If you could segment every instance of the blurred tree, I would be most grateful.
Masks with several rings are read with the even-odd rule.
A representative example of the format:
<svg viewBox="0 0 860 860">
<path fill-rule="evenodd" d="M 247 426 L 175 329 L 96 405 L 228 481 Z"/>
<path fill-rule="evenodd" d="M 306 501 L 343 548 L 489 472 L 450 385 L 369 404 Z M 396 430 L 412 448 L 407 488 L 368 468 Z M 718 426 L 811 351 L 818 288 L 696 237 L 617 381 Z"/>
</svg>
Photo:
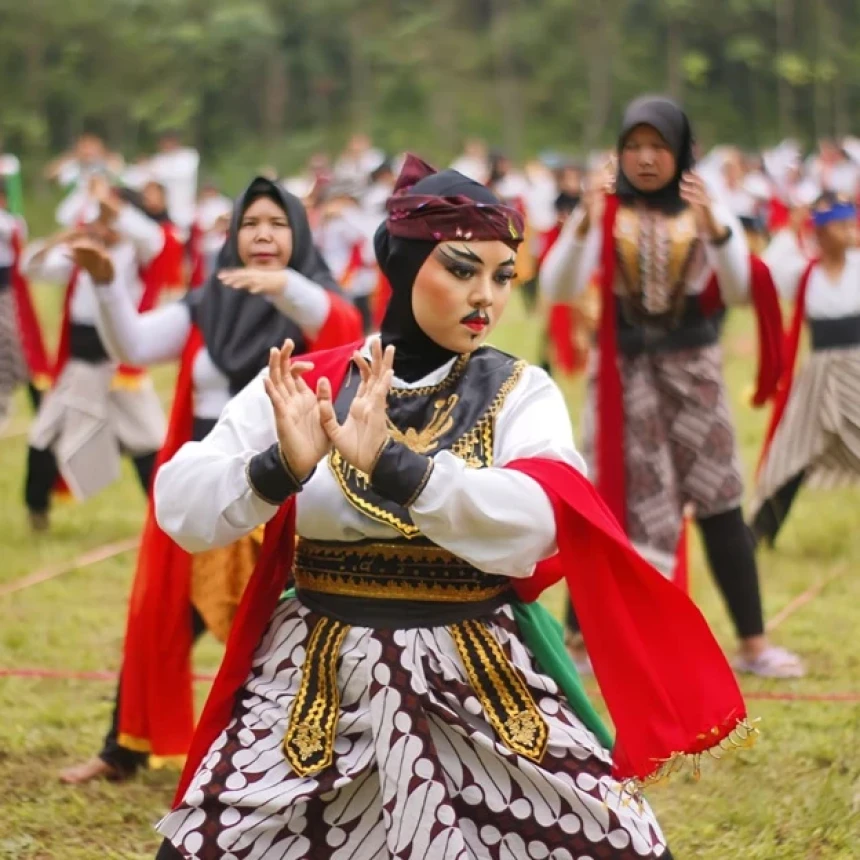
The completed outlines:
<svg viewBox="0 0 860 860">
<path fill-rule="evenodd" d="M 573 0 L 352 0 L 88 0 L 84 4 L 53 0 L 0 0 L 0 72 L 3 89 L 0 135 L 8 148 L 36 161 L 67 147 L 83 129 L 93 128 L 129 155 L 150 150 L 159 132 L 173 126 L 215 158 L 253 149 L 261 159 L 279 158 L 281 168 L 295 168 L 313 146 L 337 146 L 352 130 L 365 129 L 390 151 L 411 146 L 438 160 L 453 155 L 467 135 L 481 134 L 518 157 L 549 147 L 576 152 L 609 142 L 623 103 L 642 91 L 666 91 L 683 100 L 696 121 L 700 138 L 762 145 L 794 133 L 809 144 L 816 135 L 851 133 L 860 103 L 860 5 L 854 0 L 724 0 L 718 8 L 690 0 Z"/>
</svg>

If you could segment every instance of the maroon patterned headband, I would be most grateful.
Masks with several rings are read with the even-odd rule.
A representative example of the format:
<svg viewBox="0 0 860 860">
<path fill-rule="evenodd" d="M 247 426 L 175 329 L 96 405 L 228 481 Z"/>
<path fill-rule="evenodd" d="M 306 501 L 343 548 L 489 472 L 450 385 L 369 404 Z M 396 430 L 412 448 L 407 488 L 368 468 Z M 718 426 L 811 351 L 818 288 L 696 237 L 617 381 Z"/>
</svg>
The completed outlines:
<svg viewBox="0 0 860 860">
<path fill-rule="evenodd" d="M 523 239 L 524 227 L 523 218 L 516 210 L 501 203 L 482 203 L 464 195 L 449 196 L 429 194 L 413 193 L 412 189 L 421 179 L 438 174 L 434 169 L 416 156 L 408 154 L 392 195 L 387 205 L 389 214 L 386 225 L 390 235 L 401 238 L 434 241 L 447 241 L 455 239 L 483 241 L 499 240 L 515 250 Z"/>
</svg>

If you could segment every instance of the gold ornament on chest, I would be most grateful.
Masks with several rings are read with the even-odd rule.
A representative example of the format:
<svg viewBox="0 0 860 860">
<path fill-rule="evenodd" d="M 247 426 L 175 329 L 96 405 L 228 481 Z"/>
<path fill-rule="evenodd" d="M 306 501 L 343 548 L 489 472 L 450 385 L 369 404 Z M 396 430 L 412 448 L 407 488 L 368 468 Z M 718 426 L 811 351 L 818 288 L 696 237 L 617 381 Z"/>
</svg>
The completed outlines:
<svg viewBox="0 0 860 860">
<path fill-rule="evenodd" d="M 453 394 L 448 397 L 437 399 L 433 404 L 433 410 L 432 417 L 423 429 L 409 428 L 403 431 L 397 428 L 389 418 L 387 422 L 389 433 L 394 441 L 405 445 L 414 452 L 421 454 L 428 454 L 436 450 L 439 446 L 439 440 L 451 430 L 454 424 L 453 412 L 459 400 L 459 395 Z"/>
<path fill-rule="evenodd" d="M 621 277 L 621 294 L 626 298 L 637 315 L 654 316 L 670 315 L 676 317 L 681 310 L 687 282 L 693 266 L 699 262 L 701 246 L 693 214 L 689 209 L 674 215 L 622 206 L 617 215 L 614 233 L 616 251 Z"/>
</svg>

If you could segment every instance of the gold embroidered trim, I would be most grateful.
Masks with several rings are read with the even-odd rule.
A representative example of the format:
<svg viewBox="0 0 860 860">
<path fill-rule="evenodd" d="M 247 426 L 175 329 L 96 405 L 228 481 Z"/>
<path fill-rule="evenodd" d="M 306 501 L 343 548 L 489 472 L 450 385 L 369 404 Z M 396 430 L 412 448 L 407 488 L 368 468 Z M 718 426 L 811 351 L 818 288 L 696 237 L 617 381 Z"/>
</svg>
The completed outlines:
<svg viewBox="0 0 860 860">
<path fill-rule="evenodd" d="M 287 476 L 297 488 L 302 488 L 302 482 L 294 473 L 288 461 L 285 453 L 279 441 L 277 445 L 279 460 Z"/>
<path fill-rule="evenodd" d="M 486 412 L 470 431 L 466 433 L 451 446 L 451 453 L 466 462 L 467 466 L 479 468 L 492 466 L 494 461 L 494 434 L 496 417 L 510 394 L 519 382 L 529 363 L 523 360 L 517 360 L 509 377 L 502 385 Z"/>
<path fill-rule="evenodd" d="M 279 507 L 282 503 L 270 499 L 257 488 L 253 482 L 250 475 L 250 461 L 249 459 L 245 466 L 245 472 L 246 482 L 254 495 L 265 503 L 275 507 Z"/>
<path fill-rule="evenodd" d="M 633 778 L 625 780 L 622 785 L 623 791 L 631 795 L 638 795 L 644 788 L 663 782 L 682 769 L 687 762 L 691 763 L 693 779 L 697 781 L 701 778 L 701 759 L 706 755 L 717 761 L 722 759 L 724 753 L 753 747 L 760 733 L 755 724 L 759 720 L 738 720 L 732 731 L 714 746 L 701 752 L 692 754 L 677 752 L 662 761 L 656 771 L 644 779 Z M 702 734 L 697 737 L 699 741 L 708 739 L 708 734 Z M 711 731 L 715 737 L 721 730 L 715 726 Z"/>
<path fill-rule="evenodd" d="M 295 581 L 297 588 L 320 593 L 372 599 L 395 600 L 410 600 L 431 602 L 454 603 L 481 602 L 504 594 L 508 589 L 508 585 L 501 585 L 470 589 L 465 586 L 440 583 L 401 581 L 384 579 L 380 581 L 351 579 L 330 574 L 319 574 L 301 570 L 295 570 Z"/>
<path fill-rule="evenodd" d="M 392 442 L 392 437 L 389 435 L 380 447 L 373 460 L 368 473 L 367 472 L 368 477 L 372 475 L 376 468 L 383 454 Z"/>
<path fill-rule="evenodd" d="M 284 755 L 298 776 L 308 776 L 319 772 L 333 764 L 334 745 L 340 707 L 340 695 L 337 683 L 337 665 L 342 645 L 350 626 L 334 619 L 323 617 L 316 624 L 309 640 L 302 670 L 300 687 L 291 711 L 283 743 Z"/>
<path fill-rule="evenodd" d="M 471 685 L 478 697 L 489 721 L 505 745 L 513 751 L 537 763 L 542 761 L 548 742 L 548 727 L 529 690 L 519 673 L 511 664 L 492 632 L 484 623 L 474 620 L 467 620 L 448 627 L 456 645 Z"/>
<path fill-rule="evenodd" d="M 414 524 L 404 521 L 401 517 L 378 506 L 356 494 L 349 485 L 348 478 L 354 472 L 358 484 L 369 488 L 370 482 L 367 475 L 354 467 L 342 458 L 338 451 L 333 449 L 329 458 L 329 466 L 340 488 L 348 502 L 361 513 L 378 522 L 391 526 L 407 539 L 412 539 L 420 536 L 420 531 Z"/>
<path fill-rule="evenodd" d="M 468 603 L 489 600 L 507 592 L 511 585 L 506 578 L 482 573 L 455 555 L 435 545 L 420 545 L 401 543 L 348 544 L 319 542 L 302 539 L 297 545 L 294 579 L 299 590 L 363 598 L 389 600 L 411 600 L 444 603 Z"/>
<path fill-rule="evenodd" d="M 529 364 L 523 360 L 517 360 L 514 364 L 511 373 L 502 385 L 484 414 L 475 425 L 452 444 L 450 449 L 452 453 L 472 468 L 480 468 L 493 465 L 494 460 L 493 447 L 496 416 L 519 381 Z M 369 518 L 392 527 L 409 540 L 419 537 L 421 532 L 414 524 L 360 496 L 350 487 L 349 480 L 354 472 L 356 482 L 361 489 L 370 489 L 369 477 L 346 462 L 335 448 L 329 458 L 329 466 L 344 496 L 351 505 Z M 427 451 L 417 449 L 409 442 L 419 439 L 432 443 L 434 448 L 439 444 L 432 439 L 425 440 L 422 434 L 411 437 L 407 433 L 394 441 L 401 441 L 417 453 L 426 454 Z M 425 393 L 431 393 L 434 387 L 421 390 Z M 420 389 L 409 389 L 410 394 Z M 453 370 L 448 379 L 453 379 Z M 468 359 L 468 355 L 460 358 Z"/>
<path fill-rule="evenodd" d="M 416 388 L 391 388 L 390 395 L 396 397 L 427 396 L 444 390 L 457 381 L 464 371 L 472 354 L 467 352 L 457 358 L 448 375 L 438 383 L 433 385 Z"/>
<path fill-rule="evenodd" d="M 425 472 L 420 482 L 413 493 L 407 501 L 405 502 L 404 507 L 408 509 L 416 502 L 425 488 L 432 474 L 434 467 L 434 461 L 430 458 L 428 458 Z"/>
</svg>

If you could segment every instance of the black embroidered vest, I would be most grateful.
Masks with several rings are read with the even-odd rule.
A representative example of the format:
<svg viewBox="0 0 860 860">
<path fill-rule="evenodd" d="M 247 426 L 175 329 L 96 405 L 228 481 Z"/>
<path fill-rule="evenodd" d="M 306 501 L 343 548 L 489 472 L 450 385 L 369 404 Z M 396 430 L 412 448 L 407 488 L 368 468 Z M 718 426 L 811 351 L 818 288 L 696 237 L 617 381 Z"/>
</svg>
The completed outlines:
<svg viewBox="0 0 860 860">
<path fill-rule="evenodd" d="M 410 389 L 392 389 L 388 398 L 388 424 L 392 437 L 416 452 L 431 457 L 443 450 L 449 451 L 475 469 L 493 465 L 493 448 L 496 416 L 526 368 L 526 363 L 491 347 L 482 347 L 475 352 L 457 359 L 448 376 L 436 385 Z M 360 511 L 370 518 L 393 527 L 405 538 L 412 539 L 421 536 L 406 508 L 381 497 L 372 490 L 366 475 L 349 465 L 335 449 L 329 459 L 330 467 L 347 500 Z M 335 403 L 335 411 L 340 422 L 345 421 L 360 381 L 359 373 L 352 367 Z"/>
</svg>

